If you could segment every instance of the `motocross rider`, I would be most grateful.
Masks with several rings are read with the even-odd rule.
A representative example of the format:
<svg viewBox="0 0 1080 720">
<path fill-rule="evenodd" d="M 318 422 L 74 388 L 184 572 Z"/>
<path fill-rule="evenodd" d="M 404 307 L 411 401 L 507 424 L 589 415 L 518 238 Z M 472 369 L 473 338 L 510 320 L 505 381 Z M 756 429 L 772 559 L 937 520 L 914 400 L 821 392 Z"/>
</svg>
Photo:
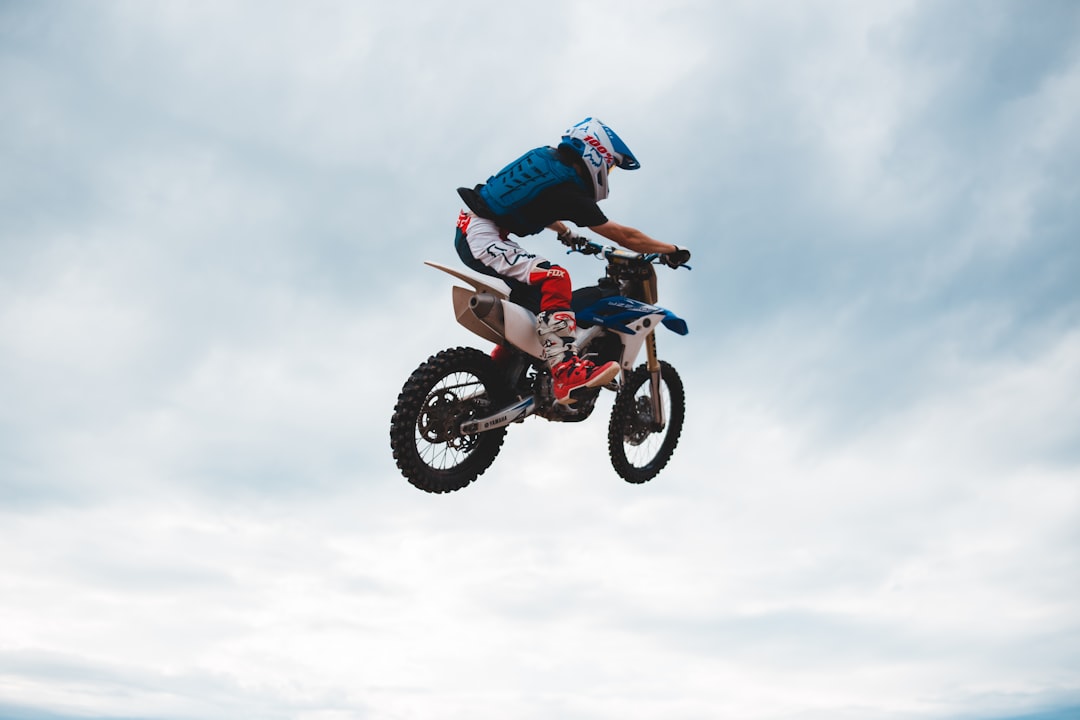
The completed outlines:
<svg viewBox="0 0 1080 720">
<path fill-rule="evenodd" d="M 635 252 L 664 254 L 669 265 L 675 266 L 689 261 L 689 250 L 657 240 L 632 227 L 609 220 L 596 204 L 609 195 L 608 174 L 616 167 L 634 171 L 641 165 L 615 132 L 596 118 L 589 117 L 565 131 L 558 146 L 532 149 L 474 188 L 458 188 L 458 192 L 468 209 L 459 214 L 455 245 L 461 260 L 474 270 L 501 278 L 513 288 L 538 287 L 541 293 L 538 332 L 553 379 L 553 390 L 557 403 L 572 404 L 575 390 L 605 386 L 619 374 L 619 364 L 612 361 L 599 365 L 577 357 L 575 315 L 571 307 L 571 280 L 566 270 L 541 256 L 528 252 L 511 236 L 526 237 L 550 228 L 562 243 L 572 247 L 584 241 L 565 222 L 586 228 Z"/>
</svg>

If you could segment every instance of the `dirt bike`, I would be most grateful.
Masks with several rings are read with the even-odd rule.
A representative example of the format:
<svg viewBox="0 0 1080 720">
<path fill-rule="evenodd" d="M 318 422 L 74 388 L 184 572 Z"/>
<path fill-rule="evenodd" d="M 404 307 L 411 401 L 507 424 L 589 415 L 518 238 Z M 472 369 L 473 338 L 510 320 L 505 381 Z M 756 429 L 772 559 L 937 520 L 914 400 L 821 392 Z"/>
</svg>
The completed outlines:
<svg viewBox="0 0 1080 720">
<path fill-rule="evenodd" d="M 571 404 L 557 404 L 552 391 L 552 380 L 537 331 L 538 291 L 525 285 L 510 291 L 499 278 L 476 275 L 431 262 L 424 263 L 471 285 L 471 289 L 453 286 L 452 297 L 457 321 L 471 332 L 502 347 L 494 355 L 466 346 L 440 351 L 418 367 L 406 381 L 398 397 L 391 420 L 390 439 L 396 464 L 410 484 L 429 493 L 446 493 L 464 488 L 488 469 L 500 452 L 508 426 L 534 414 L 554 422 L 580 422 L 591 416 L 598 396 L 605 388 L 616 392 L 608 429 L 609 456 L 615 471 L 629 483 L 644 483 L 654 478 L 668 463 L 678 443 L 685 416 L 684 384 L 673 366 L 657 357 L 655 331 L 660 324 L 680 335 L 688 334 L 687 322 L 657 304 L 657 264 L 689 268 L 684 257 L 634 252 L 574 237 L 570 251 L 601 257 L 606 261 L 606 272 L 596 285 L 574 290 L 572 304 L 578 323 L 577 345 L 579 356 L 599 364 L 617 360 L 622 372 L 609 385 L 590 389 Z M 635 369 L 634 364 L 644 344 L 647 360 Z"/>
</svg>

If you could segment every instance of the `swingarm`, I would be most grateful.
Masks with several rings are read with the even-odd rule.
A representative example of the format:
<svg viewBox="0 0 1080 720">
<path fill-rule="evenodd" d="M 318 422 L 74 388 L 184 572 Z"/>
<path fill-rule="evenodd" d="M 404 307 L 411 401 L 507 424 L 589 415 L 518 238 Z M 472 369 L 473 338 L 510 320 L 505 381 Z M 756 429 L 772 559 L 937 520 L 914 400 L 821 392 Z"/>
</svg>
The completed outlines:
<svg viewBox="0 0 1080 720">
<path fill-rule="evenodd" d="M 471 420 L 461 424 L 460 429 L 461 435 L 470 435 L 484 432 L 508 426 L 512 423 L 522 421 L 536 411 L 535 397 L 530 396 L 502 409 L 487 417 Z"/>
</svg>

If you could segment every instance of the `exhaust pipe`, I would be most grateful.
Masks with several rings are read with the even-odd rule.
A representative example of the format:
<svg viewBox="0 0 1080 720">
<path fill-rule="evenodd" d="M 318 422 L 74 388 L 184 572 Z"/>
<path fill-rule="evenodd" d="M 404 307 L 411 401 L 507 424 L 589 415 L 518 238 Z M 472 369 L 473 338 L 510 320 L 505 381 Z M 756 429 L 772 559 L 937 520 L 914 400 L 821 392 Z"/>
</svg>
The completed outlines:
<svg viewBox="0 0 1080 720">
<path fill-rule="evenodd" d="M 502 325 L 502 305 L 500 300 L 493 295 L 486 293 L 479 293 L 472 296 L 469 301 L 469 306 L 472 311 L 478 318 L 485 319 L 495 311 L 495 315 L 487 321 L 488 323 Z"/>
</svg>

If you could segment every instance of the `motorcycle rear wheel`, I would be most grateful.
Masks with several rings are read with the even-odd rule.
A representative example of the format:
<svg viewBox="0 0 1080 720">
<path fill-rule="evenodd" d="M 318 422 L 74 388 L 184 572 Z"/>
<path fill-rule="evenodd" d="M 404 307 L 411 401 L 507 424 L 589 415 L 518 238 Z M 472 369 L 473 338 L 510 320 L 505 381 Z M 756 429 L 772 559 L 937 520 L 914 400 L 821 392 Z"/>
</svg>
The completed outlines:
<svg viewBox="0 0 1080 720">
<path fill-rule="evenodd" d="M 609 424 L 609 453 L 614 470 L 627 482 L 638 484 L 652 480 L 668 463 L 678 443 L 685 417 L 685 396 L 682 381 L 675 369 L 665 361 L 660 361 L 661 371 L 659 389 L 666 422 L 662 427 L 657 427 L 654 421 L 650 375 L 644 363 L 628 375 L 615 400 Z"/>
<path fill-rule="evenodd" d="M 499 453 L 506 433 L 506 427 L 481 433 L 464 435 L 459 432 L 461 423 L 490 414 L 504 402 L 509 392 L 490 356 L 474 348 L 459 347 L 439 352 L 417 368 L 404 385 L 395 406 L 390 429 L 391 448 L 398 467 L 409 482 L 419 489 L 433 493 L 446 493 L 464 488 L 487 470 Z"/>
</svg>

